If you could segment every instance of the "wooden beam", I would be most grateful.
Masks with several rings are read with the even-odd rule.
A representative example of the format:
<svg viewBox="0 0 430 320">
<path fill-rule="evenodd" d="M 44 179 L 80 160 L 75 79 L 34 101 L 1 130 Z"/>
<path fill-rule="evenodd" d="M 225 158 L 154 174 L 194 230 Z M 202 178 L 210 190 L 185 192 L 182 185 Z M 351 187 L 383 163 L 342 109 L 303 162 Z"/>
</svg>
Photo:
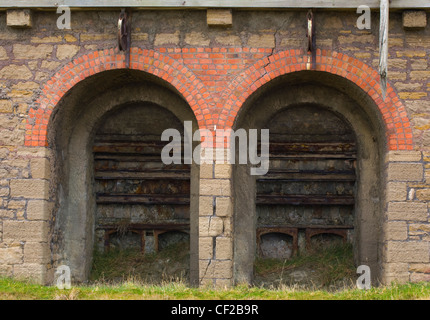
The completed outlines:
<svg viewBox="0 0 430 320">
<path fill-rule="evenodd" d="M 156 0 L 13 0 L 0 0 L 0 8 L 55 8 L 58 6 L 68 6 L 72 8 L 103 8 L 116 7 L 121 8 L 125 7 L 142 8 L 215 8 L 223 7 L 224 8 L 311 8 L 334 9 L 355 9 L 362 5 L 366 5 L 373 9 L 379 9 L 380 5 L 380 0 L 303 0 L 299 1 L 295 0 L 162 0 L 164 1 Z M 390 7 L 393 9 L 411 9 L 413 8 L 430 9 L 430 1 L 426 0 L 392 0 Z"/>
</svg>

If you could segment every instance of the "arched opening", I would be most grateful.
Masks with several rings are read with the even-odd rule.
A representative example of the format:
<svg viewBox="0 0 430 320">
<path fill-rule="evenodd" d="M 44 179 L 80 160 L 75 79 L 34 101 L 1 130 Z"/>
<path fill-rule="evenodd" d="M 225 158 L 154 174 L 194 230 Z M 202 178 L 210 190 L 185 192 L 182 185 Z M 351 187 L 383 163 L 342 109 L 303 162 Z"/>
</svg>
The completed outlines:
<svg viewBox="0 0 430 320">
<path fill-rule="evenodd" d="M 380 251 L 382 218 L 381 205 L 384 201 L 381 156 L 384 150 L 385 133 L 381 125 L 382 121 L 377 109 L 370 97 L 366 97 L 360 89 L 345 79 L 325 73 L 305 71 L 277 78 L 261 88 L 249 98 L 239 112 L 234 129 L 270 129 L 269 172 L 262 176 L 251 176 L 250 165 L 235 164 L 233 173 L 235 198 L 234 227 L 234 276 L 237 283 L 244 282 L 253 283 L 255 276 L 255 262 L 261 252 L 261 234 L 265 232 L 288 232 L 291 237 L 291 251 L 299 253 L 346 242 L 352 250 L 355 265 L 366 264 L 371 268 L 374 279 L 378 278 L 381 258 Z M 272 240 L 272 247 L 279 246 L 279 237 Z"/>
<path fill-rule="evenodd" d="M 179 267 L 187 277 L 186 281 L 195 284 L 198 278 L 197 221 L 199 171 L 195 164 L 165 164 L 161 158 L 161 151 L 168 142 L 161 141 L 161 133 L 167 129 L 175 129 L 184 137 L 184 121 L 192 121 L 194 131 L 198 128 L 194 113 L 177 92 L 163 81 L 143 72 L 128 70 L 116 70 L 101 73 L 86 79 L 71 89 L 53 112 L 49 133 L 50 145 L 55 147 L 55 161 L 56 207 L 54 213 L 55 224 L 53 229 L 52 244 L 54 263 L 68 265 L 71 269 L 73 281 L 80 282 L 88 280 L 93 264 L 93 255 L 113 250 L 134 250 L 144 255 L 160 252 L 159 236 L 165 232 L 185 232 L 189 237 L 174 237 L 168 241 L 170 245 L 187 242 L 186 246 L 180 246 L 186 251 L 186 264 Z"/>
</svg>

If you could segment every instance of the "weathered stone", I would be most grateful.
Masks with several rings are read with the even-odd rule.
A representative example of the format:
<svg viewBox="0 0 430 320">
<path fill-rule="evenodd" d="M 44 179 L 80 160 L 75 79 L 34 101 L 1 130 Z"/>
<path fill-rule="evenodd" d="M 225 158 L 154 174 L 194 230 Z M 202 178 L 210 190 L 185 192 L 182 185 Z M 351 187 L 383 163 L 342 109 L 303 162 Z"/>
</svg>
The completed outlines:
<svg viewBox="0 0 430 320">
<path fill-rule="evenodd" d="M 19 44 L 15 44 L 13 47 L 13 52 L 16 60 L 17 59 L 45 59 L 49 57 L 52 53 L 53 51 L 53 47 L 52 45 L 44 44 L 36 45 L 38 46 Z"/>
<path fill-rule="evenodd" d="M 0 60 L 8 60 L 9 58 L 7 53 L 4 47 L 0 46 Z"/>
<path fill-rule="evenodd" d="M 414 262 L 416 263 L 421 262 L 429 263 L 429 243 L 425 242 L 417 241 L 387 241 L 386 246 L 386 262 Z"/>
<path fill-rule="evenodd" d="M 25 243 L 24 248 L 24 263 L 48 263 L 50 259 L 49 254 L 49 246 L 47 242 L 33 242 L 29 241 Z"/>
<path fill-rule="evenodd" d="M 428 217 L 428 213 L 427 204 L 422 202 L 392 202 L 388 204 L 387 215 L 389 220 L 408 220 L 423 221 L 427 221 Z"/>
<path fill-rule="evenodd" d="M 22 197 L 32 199 L 48 199 L 49 197 L 48 190 L 49 192 L 49 183 L 47 180 L 37 179 L 15 179 L 10 181 L 11 197 Z"/>
<path fill-rule="evenodd" d="M 406 182 L 388 182 L 387 184 L 386 199 L 388 202 L 393 201 L 405 201 L 407 197 L 407 195 Z"/>
<path fill-rule="evenodd" d="M 3 241 L 15 242 L 22 241 L 29 241 L 42 242 L 47 241 L 48 233 L 48 223 L 43 221 L 20 221 L 4 220 L 3 223 Z"/>
<path fill-rule="evenodd" d="M 203 163 L 201 164 L 200 165 L 200 178 L 208 179 L 213 178 L 213 164 L 209 164 Z"/>
<path fill-rule="evenodd" d="M 409 271 L 414 272 L 430 274 L 430 263 L 413 263 L 409 264 Z"/>
<path fill-rule="evenodd" d="M 203 279 L 232 279 L 232 262 L 229 260 L 200 260 L 199 264 L 200 266 L 200 278 Z"/>
<path fill-rule="evenodd" d="M 386 160 L 388 162 L 414 162 L 421 161 L 422 156 L 420 151 L 391 151 L 387 153 Z"/>
<path fill-rule="evenodd" d="M 218 35 L 215 37 L 215 41 L 221 45 L 232 46 L 240 46 L 241 44 L 241 40 L 239 36 L 235 35 Z"/>
<path fill-rule="evenodd" d="M 200 182 L 200 195 L 224 196 L 231 196 L 231 187 L 230 180 L 226 179 L 201 179 Z"/>
<path fill-rule="evenodd" d="M 27 9 L 9 9 L 11 10 L 7 10 L 6 18 L 6 22 L 8 27 L 23 28 L 28 28 L 32 27 L 32 14 L 31 10 Z"/>
<path fill-rule="evenodd" d="M 38 263 L 22 263 L 24 264 L 15 265 L 14 268 L 14 277 L 18 280 L 30 280 L 35 283 L 44 284 L 46 278 L 47 270 L 46 265 Z"/>
<path fill-rule="evenodd" d="M 39 37 L 32 37 L 31 40 L 32 43 L 57 43 L 62 42 L 62 36 L 48 36 L 46 37 L 41 38 Z"/>
<path fill-rule="evenodd" d="M 385 231 L 385 239 L 388 240 L 407 240 L 408 236 L 408 227 L 406 222 L 404 221 L 388 221 L 385 225 L 384 227 Z"/>
<path fill-rule="evenodd" d="M 213 237 L 199 237 L 199 258 L 202 259 L 212 259 L 213 257 Z"/>
<path fill-rule="evenodd" d="M 222 218 L 211 216 L 213 217 L 200 217 L 199 220 L 199 232 L 200 236 L 202 236 L 207 237 L 207 236 L 211 237 L 218 236 L 222 234 L 224 229 L 223 219 Z"/>
<path fill-rule="evenodd" d="M 271 48 L 275 46 L 275 39 L 274 34 L 263 34 L 261 35 L 251 35 L 249 39 L 248 40 L 248 46 L 253 47 L 267 47 Z"/>
<path fill-rule="evenodd" d="M 393 281 L 395 281 L 399 283 L 405 283 L 409 281 L 409 276 L 408 263 L 385 263 L 384 265 L 384 269 L 382 275 L 382 279 L 383 283 L 389 284 Z"/>
<path fill-rule="evenodd" d="M 58 45 L 56 55 L 59 60 L 70 59 L 72 58 L 79 52 L 80 48 L 79 46 L 70 44 L 66 44 L 62 45 Z"/>
<path fill-rule="evenodd" d="M 232 13 L 231 9 L 214 9 L 210 8 L 212 9 L 207 9 L 207 22 L 208 26 L 216 26 L 227 27 L 232 26 L 233 21 L 232 17 Z"/>
<path fill-rule="evenodd" d="M 232 199 L 229 197 L 217 197 L 216 200 L 216 215 L 220 217 L 231 217 L 233 214 L 233 210 Z"/>
<path fill-rule="evenodd" d="M 34 158 L 30 160 L 31 175 L 33 179 L 50 179 L 50 166 L 49 159 L 45 158 Z"/>
<path fill-rule="evenodd" d="M 215 164 L 214 173 L 215 171 L 215 178 L 225 178 L 229 179 L 231 178 L 232 170 L 232 165 L 228 164 Z"/>
<path fill-rule="evenodd" d="M 423 181 L 423 165 L 420 163 L 397 163 L 393 162 L 388 164 L 388 181 Z"/>
<path fill-rule="evenodd" d="M 232 260 L 233 258 L 233 239 L 228 237 L 217 237 L 216 240 L 216 259 L 224 260 L 224 259 L 228 260 Z"/>
<path fill-rule="evenodd" d="M 430 234 L 430 224 L 416 223 L 412 223 L 410 224 L 409 225 L 409 234 L 412 236 L 420 235 L 425 235 Z"/>
<path fill-rule="evenodd" d="M 213 197 L 211 196 L 200 196 L 199 199 L 199 215 L 202 216 L 212 216 L 213 214 Z"/>
<path fill-rule="evenodd" d="M 198 32 L 190 32 L 192 33 L 187 33 L 185 36 L 185 43 L 192 46 L 208 46 L 210 43 L 210 39 L 204 33 Z"/>
<path fill-rule="evenodd" d="M 2 69 L 0 71 L 0 78 L 3 79 L 18 80 L 23 79 L 21 80 L 26 80 L 30 79 L 33 75 L 32 73 L 27 66 L 23 65 L 18 65 L 12 64 L 6 66 Z"/>
<path fill-rule="evenodd" d="M 426 12 L 424 11 L 417 11 L 407 10 L 409 11 L 404 11 L 402 16 L 403 28 L 408 29 L 425 28 L 427 24 L 427 19 Z"/>
<path fill-rule="evenodd" d="M 26 213 L 28 221 L 29 220 L 48 220 L 50 216 L 50 211 L 52 206 L 48 201 L 44 200 L 29 200 L 27 204 L 27 209 Z"/>
<path fill-rule="evenodd" d="M 12 101 L 8 100 L 0 100 L 0 112 L 3 113 L 11 113 L 13 110 L 13 106 Z"/>
<path fill-rule="evenodd" d="M 10 265 L 23 263 L 23 250 L 22 245 L 18 242 L 12 243 L 14 242 L 10 243 L 6 243 L 0 244 L 0 265 L 6 264 Z"/>
<path fill-rule="evenodd" d="M 154 46 L 169 45 L 169 44 L 178 45 L 179 43 L 179 32 L 174 32 L 176 33 L 162 33 L 156 34 L 154 42 Z"/>
<path fill-rule="evenodd" d="M 57 61 L 51 61 L 44 60 L 41 64 L 41 69 L 55 70 L 56 69 L 60 66 L 61 63 Z"/>
</svg>

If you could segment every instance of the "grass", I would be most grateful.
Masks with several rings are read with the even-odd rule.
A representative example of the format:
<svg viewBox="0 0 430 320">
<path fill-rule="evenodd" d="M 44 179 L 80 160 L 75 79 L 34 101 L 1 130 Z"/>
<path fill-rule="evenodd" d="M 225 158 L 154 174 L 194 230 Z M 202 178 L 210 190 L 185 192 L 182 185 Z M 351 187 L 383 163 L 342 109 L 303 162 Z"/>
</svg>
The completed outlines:
<svg viewBox="0 0 430 320">
<path fill-rule="evenodd" d="M 268 287 L 299 285 L 309 288 L 320 289 L 335 289 L 339 287 L 351 286 L 355 286 L 356 274 L 356 268 L 354 264 L 352 245 L 340 243 L 325 247 L 317 247 L 311 251 L 294 256 L 287 260 L 257 258 L 255 264 L 255 272 L 257 285 L 270 286 Z M 293 278 L 294 272 L 303 275 L 298 279 Z"/>
<path fill-rule="evenodd" d="M 353 263 L 352 251 L 349 246 L 341 245 L 318 250 L 295 256 L 289 260 L 257 259 L 255 265 L 255 273 L 257 281 L 254 286 L 239 285 L 230 288 L 188 287 L 186 278 L 172 274 L 172 269 L 162 269 L 168 266 L 183 266 L 188 257 L 188 249 L 183 247 L 169 247 L 159 253 L 144 256 L 135 251 L 113 251 L 105 255 L 96 254 L 90 283 L 86 285 L 77 285 L 67 290 L 61 290 L 54 286 L 43 286 L 27 281 L 19 281 L 8 278 L 0 278 L 0 300 L 330 300 L 414 300 L 421 299 L 430 300 L 430 282 L 399 284 L 393 283 L 389 286 L 373 287 L 368 290 L 360 290 L 356 288 L 354 281 L 357 277 Z M 291 273 L 298 270 L 306 271 L 307 275 L 305 283 L 291 281 Z M 156 276 L 159 281 L 149 281 L 148 269 L 160 271 Z"/>
<path fill-rule="evenodd" d="M 321 290 L 303 290 L 292 287 L 285 287 L 277 290 L 258 287 L 239 286 L 227 289 L 199 288 L 191 288 L 182 283 L 167 283 L 163 285 L 143 285 L 130 282 L 114 285 L 100 285 L 74 286 L 68 290 L 61 290 L 52 286 L 42 286 L 28 282 L 18 281 L 7 278 L 0 278 L 0 300 L 146 300 L 221 300 L 405 300 L 430 299 L 430 283 L 421 283 L 393 284 L 389 286 L 371 288 L 370 290 L 349 289 L 333 292 Z"/>
</svg>

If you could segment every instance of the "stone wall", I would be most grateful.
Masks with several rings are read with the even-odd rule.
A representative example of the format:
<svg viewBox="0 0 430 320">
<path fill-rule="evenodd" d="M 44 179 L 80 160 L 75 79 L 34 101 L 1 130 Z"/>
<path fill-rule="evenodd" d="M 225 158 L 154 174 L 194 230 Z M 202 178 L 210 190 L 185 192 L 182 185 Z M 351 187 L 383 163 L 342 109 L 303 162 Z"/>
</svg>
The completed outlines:
<svg viewBox="0 0 430 320">
<path fill-rule="evenodd" d="M 30 27 L 16 28 L 21 22 L 7 24 L 7 12 L 0 12 L 0 198 L 0 275 L 29 278 L 48 284 L 57 260 L 51 249 L 51 235 L 57 213 L 52 209 L 57 200 L 57 186 L 50 168 L 54 161 L 53 146 L 48 144 L 49 125 L 59 102 L 73 90 L 75 85 L 97 73 L 125 67 L 124 53 L 118 51 L 116 36 L 119 11 L 73 11 L 71 30 L 56 29 L 56 12 L 32 11 Z M 390 18 L 388 100 L 382 101 L 378 84 L 378 12 L 372 12 L 371 30 L 359 30 L 356 26 L 358 15 L 353 11 L 338 12 L 320 11 L 315 14 L 317 51 L 316 72 L 327 72 L 343 78 L 362 89 L 362 97 L 371 99 L 379 109 L 375 109 L 380 125 L 386 133 L 386 162 L 380 166 L 385 170 L 386 181 L 381 181 L 381 187 L 386 190 L 385 212 L 380 212 L 384 232 L 380 248 L 383 259 L 380 263 L 386 283 L 392 280 L 411 281 L 430 280 L 430 223 L 428 211 L 430 196 L 428 174 L 430 143 L 429 119 L 430 89 L 430 28 L 422 13 L 412 20 L 419 23 L 410 27 L 411 19 L 403 19 L 403 12 L 392 12 Z M 306 11 L 272 10 L 233 10 L 231 16 L 224 11 L 213 11 L 208 21 L 206 10 L 145 10 L 136 12 L 133 17 L 131 68 L 155 75 L 186 100 L 194 113 L 201 128 L 231 128 L 245 101 L 266 84 L 287 75 L 305 72 L 311 68 L 306 48 Z M 232 285 L 234 276 L 233 257 L 234 238 L 232 168 L 227 164 L 214 163 L 200 166 L 199 201 L 199 271 L 201 284 Z"/>
</svg>

